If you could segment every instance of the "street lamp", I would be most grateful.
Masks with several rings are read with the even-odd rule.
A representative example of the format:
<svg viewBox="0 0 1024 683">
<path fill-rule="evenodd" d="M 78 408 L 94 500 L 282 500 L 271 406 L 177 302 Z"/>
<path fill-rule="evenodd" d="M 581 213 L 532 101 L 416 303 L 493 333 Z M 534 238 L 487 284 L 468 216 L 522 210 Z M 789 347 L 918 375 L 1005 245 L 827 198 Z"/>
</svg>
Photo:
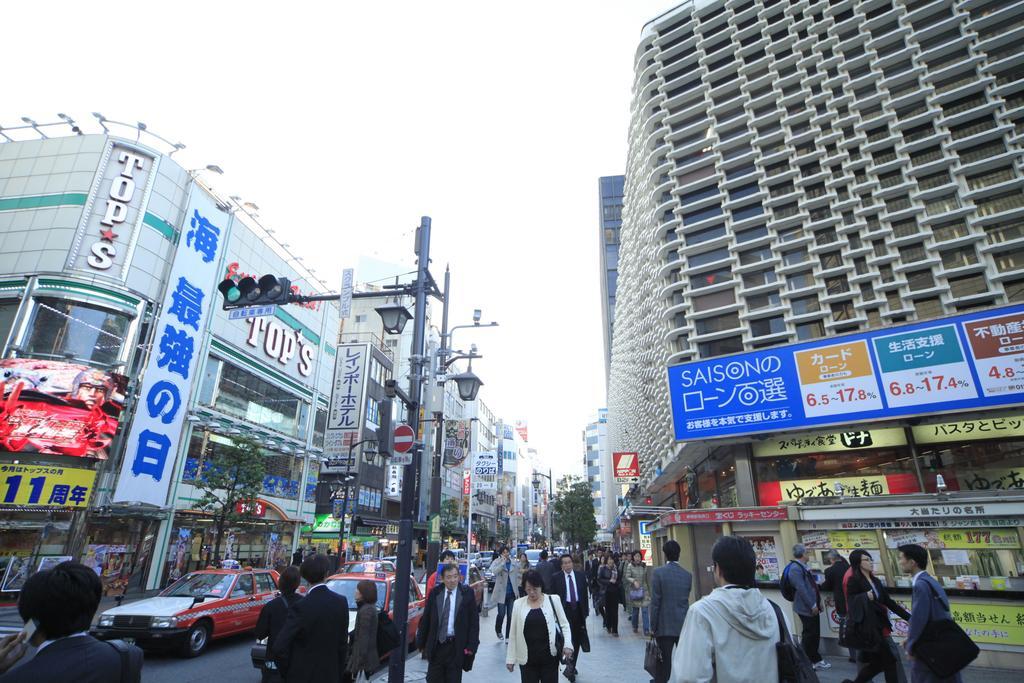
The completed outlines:
<svg viewBox="0 0 1024 683">
<path fill-rule="evenodd" d="M 401 334 L 407 322 L 412 319 L 412 315 L 406 307 L 397 302 L 397 300 L 393 303 L 378 307 L 374 310 L 380 315 L 385 331 L 394 335 Z"/>
<path fill-rule="evenodd" d="M 476 400 L 479 390 L 483 383 L 477 375 L 470 369 L 465 372 L 450 376 L 446 378 L 456 382 L 459 395 L 463 401 L 472 401 Z"/>
</svg>

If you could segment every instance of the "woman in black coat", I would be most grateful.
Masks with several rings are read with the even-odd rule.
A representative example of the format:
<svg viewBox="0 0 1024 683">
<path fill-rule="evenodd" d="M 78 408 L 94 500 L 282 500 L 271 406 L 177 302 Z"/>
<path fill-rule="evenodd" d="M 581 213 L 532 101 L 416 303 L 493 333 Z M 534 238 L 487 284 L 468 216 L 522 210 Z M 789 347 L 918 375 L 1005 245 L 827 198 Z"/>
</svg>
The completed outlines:
<svg viewBox="0 0 1024 683">
<path fill-rule="evenodd" d="M 862 665 L 854 682 L 845 679 L 843 683 L 865 683 L 872 680 L 875 675 L 884 672 L 886 683 L 904 683 L 906 679 L 896 646 L 892 639 L 889 618 L 889 610 L 909 621 L 910 613 L 891 598 L 885 587 L 873 573 L 873 558 L 866 550 L 856 549 L 850 555 L 850 567 L 843 580 L 843 589 L 846 599 L 848 615 L 848 628 L 852 628 L 858 612 L 864 617 L 861 621 L 877 631 L 872 639 L 878 646 L 872 649 L 862 649 L 858 646 Z"/>
<path fill-rule="evenodd" d="M 604 566 L 599 569 L 597 582 L 602 589 L 604 625 L 607 631 L 614 636 L 618 636 L 618 606 L 621 601 L 621 577 L 614 557 L 608 555 Z"/>
</svg>

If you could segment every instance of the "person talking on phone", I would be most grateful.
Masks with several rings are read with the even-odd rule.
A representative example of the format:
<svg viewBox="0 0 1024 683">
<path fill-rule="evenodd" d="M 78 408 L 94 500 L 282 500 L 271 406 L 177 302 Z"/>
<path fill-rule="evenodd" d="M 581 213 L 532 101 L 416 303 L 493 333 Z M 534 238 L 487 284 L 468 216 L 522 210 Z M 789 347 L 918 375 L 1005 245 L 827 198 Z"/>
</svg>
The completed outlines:
<svg viewBox="0 0 1024 683">
<path fill-rule="evenodd" d="M 88 631 L 101 598 L 102 586 L 99 578 L 91 568 L 77 562 L 63 562 L 51 569 L 38 572 L 27 580 L 19 596 L 18 610 L 27 627 L 20 633 L 3 639 L 0 643 L 0 683 L 140 683 L 143 660 L 142 650 L 121 641 L 102 642 L 89 635 Z M 21 662 L 28 645 L 35 648 L 35 655 L 27 661 Z"/>
</svg>

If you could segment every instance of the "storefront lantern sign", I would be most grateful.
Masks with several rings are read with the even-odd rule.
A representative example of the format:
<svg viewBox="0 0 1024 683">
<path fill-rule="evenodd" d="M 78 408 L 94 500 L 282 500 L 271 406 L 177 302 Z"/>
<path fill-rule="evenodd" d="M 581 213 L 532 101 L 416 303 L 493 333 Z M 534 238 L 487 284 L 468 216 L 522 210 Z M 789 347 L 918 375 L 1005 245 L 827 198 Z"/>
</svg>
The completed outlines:
<svg viewBox="0 0 1024 683">
<path fill-rule="evenodd" d="M 186 412 L 199 357 L 201 343 L 211 308 L 211 296 L 217 275 L 218 254 L 227 237 L 228 216 L 218 208 L 212 197 L 195 187 L 189 202 L 185 228 L 178 243 L 160 315 L 154 323 L 154 347 L 145 370 L 140 391 L 141 400 L 126 441 L 125 460 L 120 472 L 113 498 L 115 502 L 139 502 L 157 506 L 165 506 Z"/>
<path fill-rule="evenodd" d="M 936 321 L 902 326 L 895 331 L 886 329 L 672 366 L 668 368 L 668 382 L 676 440 L 686 441 L 795 430 L 938 413 L 1024 404 L 1024 306 L 1014 305 L 992 311 L 974 312 Z"/>
</svg>

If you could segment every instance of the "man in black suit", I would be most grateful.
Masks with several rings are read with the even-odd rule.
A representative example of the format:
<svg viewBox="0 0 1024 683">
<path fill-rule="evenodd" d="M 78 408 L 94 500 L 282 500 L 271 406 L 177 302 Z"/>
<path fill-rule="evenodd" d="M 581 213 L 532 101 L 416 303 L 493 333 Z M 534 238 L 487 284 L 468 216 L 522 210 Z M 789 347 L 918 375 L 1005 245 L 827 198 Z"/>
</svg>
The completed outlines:
<svg viewBox="0 0 1024 683">
<path fill-rule="evenodd" d="M 662 658 L 657 668 L 657 674 L 654 679 L 655 683 L 666 683 L 670 680 L 673 651 L 678 644 L 682 628 L 687 614 L 692 583 L 692 574 L 677 563 L 681 553 L 681 546 L 674 540 L 669 540 L 663 546 L 663 553 L 666 559 L 665 566 L 655 569 L 652 574 L 652 599 L 650 609 L 651 628 L 661 652 Z"/>
<path fill-rule="evenodd" d="M 539 560 L 535 568 L 541 575 L 543 582 L 543 589 L 546 594 L 551 594 L 552 590 L 552 586 L 551 581 L 555 573 L 559 571 L 549 560 L 549 556 L 547 550 L 542 550 L 539 556 Z"/>
<path fill-rule="evenodd" d="M 286 683 L 337 683 L 344 669 L 347 651 L 349 612 L 347 598 L 331 591 L 324 583 L 328 573 L 328 561 L 325 555 L 311 555 L 304 560 L 300 569 L 301 575 L 310 585 L 305 597 L 290 607 L 285 624 L 273 645 L 272 654 L 281 667 Z"/>
<path fill-rule="evenodd" d="M 63 562 L 52 569 L 38 572 L 26 581 L 19 597 L 18 610 L 25 622 L 33 621 L 38 626 L 29 643 L 37 648 L 34 657 L 21 665 L 10 668 L 18 660 L 5 655 L 0 666 L 0 683 L 106 683 L 126 680 L 138 683 L 141 679 L 143 656 L 139 648 L 117 641 L 117 646 L 99 641 L 87 633 L 103 592 L 101 582 L 93 570 L 79 563 Z M 5 639 L 0 651 L 25 649 L 19 646 L 7 647 L 22 637 L 18 635 Z M 122 667 L 128 667 L 127 677 L 122 678 Z"/>
<path fill-rule="evenodd" d="M 443 567 L 442 584 L 434 587 L 427 599 L 416 635 L 417 648 L 429 662 L 426 683 L 461 683 L 464 660 L 475 656 L 479 646 L 479 616 L 473 591 L 462 582 L 458 565 L 447 565 Z"/>
<path fill-rule="evenodd" d="M 560 559 L 561 569 L 552 579 L 553 591 L 560 598 L 570 626 L 572 643 L 574 648 L 572 662 L 568 663 L 565 674 L 570 681 L 574 680 L 577 674 L 578 656 L 583 642 L 586 637 L 586 620 L 589 614 L 587 582 L 583 573 L 575 570 L 572 557 L 568 554 L 563 554 Z"/>
<path fill-rule="evenodd" d="M 264 605 L 260 612 L 254 634 L 257 639 L 268 638 L 266 649 L 267 662 L 263 670 L 263 682 L 268 683 L 282 681 L 280 674 L 280 667 L 271 655 L 278 637 L 286 622 L 289 608 L 303 598 L 296 591 L 300 583 L 300 572 L 298 567 L 288 566 L 281 574 L 278 583 L 280 595 Z"/>
<path fill-rule="evenodd" d="M 596 591 L 598 570 L 601 564 L 601 556 L 596 550 L 592 550 L 590 554 L 590 559 L 586 564 L 586 572 L 588 587 L 593 598 L 595 610 L 597 609 L 597 596 Z"/>
</svg>

